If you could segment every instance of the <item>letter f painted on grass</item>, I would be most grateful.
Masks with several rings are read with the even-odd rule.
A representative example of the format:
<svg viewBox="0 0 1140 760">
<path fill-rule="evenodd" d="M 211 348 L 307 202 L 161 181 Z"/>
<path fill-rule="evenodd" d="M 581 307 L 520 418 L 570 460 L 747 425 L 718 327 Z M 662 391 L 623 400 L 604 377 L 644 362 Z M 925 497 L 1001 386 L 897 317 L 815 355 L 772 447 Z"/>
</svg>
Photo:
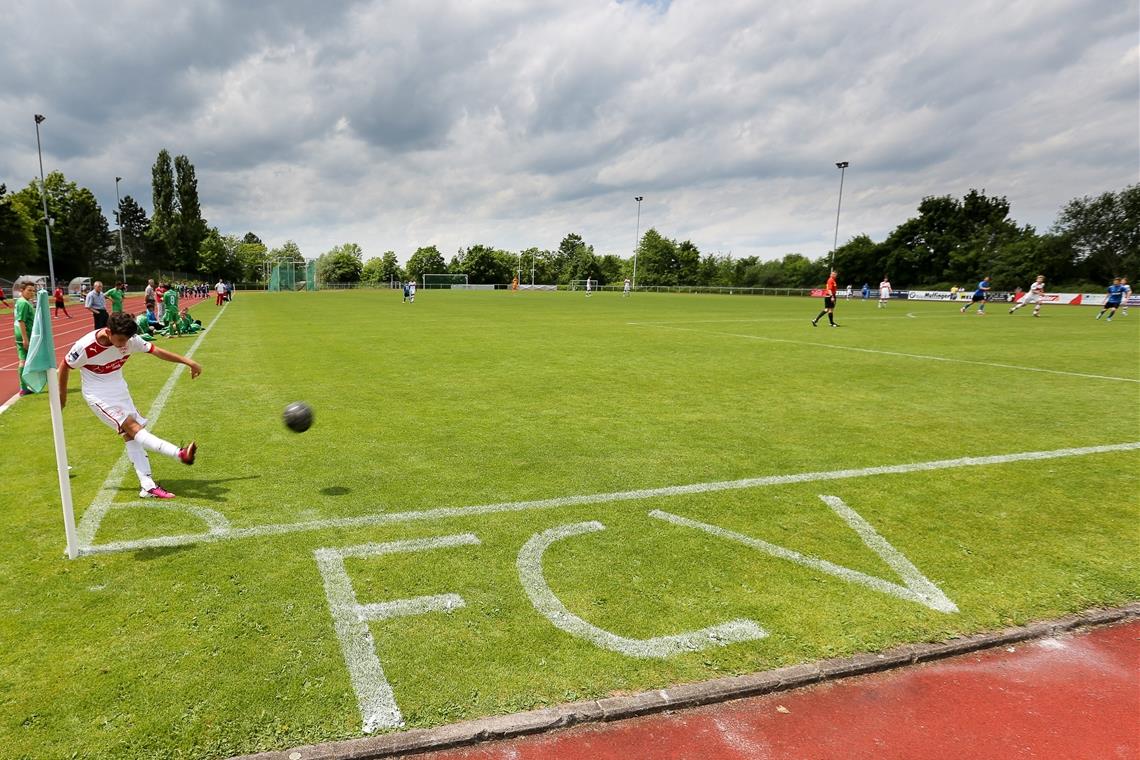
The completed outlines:
<svg viewBox="0 0 1140 760">
<path fill-rule="evenodd" d="M 658 510 L 651 511 L 649 516 L 678 525 L 698 529 L 715 536 L 746 545 L 775 557 L 787 560 L 902 599 L 920 604 L 936 611 L 947 613 L 959 612 L 957 606 L 911 562 L 885 539 L 864 519 L 838 497 L 821 495 L 820 499 L 853 529 L 864 543 L 898 574 L 904 585 L 873 576 L 732 531 Z"/>
</svg>

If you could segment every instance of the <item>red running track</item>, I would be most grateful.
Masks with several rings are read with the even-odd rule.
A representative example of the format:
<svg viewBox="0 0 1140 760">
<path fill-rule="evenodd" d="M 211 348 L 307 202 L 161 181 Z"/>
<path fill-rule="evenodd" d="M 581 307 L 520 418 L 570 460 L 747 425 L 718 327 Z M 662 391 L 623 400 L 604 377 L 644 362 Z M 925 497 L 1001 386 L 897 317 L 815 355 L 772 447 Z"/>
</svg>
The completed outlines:
<svg viewBox="0 0 1140 760">
<path fill-rule="evenodd" d="M 764 757 L 785 760 L 879 760 L 901 758 L 928 760 L 994 759 L 1135 760 L 1140 757 L 1140 620 L 1021 644 L 909 668 L 817 685 L 810 688 L 610 724 L 594 724 L 512 741 L 418 755 L 423 760 L 751 760 Z"/>
<path fill-rule="evenodd" d="M 0 407 L 20 392 L 17 372 L 17 357 L 14 339 L 13 313 L 9 312 L 0 316 Z M 81 304 L 68 302 L 67 310 L 73 318 L 68 320 L 62 313 L 52 319 L 53 336 L 56 350 L 56 362 L 60 360 L 75 341 L 94 328 L 93 317 Z M 124 301 L 124 311 L 136 314 L 144 310 L 145 306 L 143 295 L 139 293 L 127 297 Z M 182 299 L 181 305 L 193 307 L 213 300 L 211 295 L 204 299 L 192 298 Z M 5 298 L 10 304 L 14 303 L 5 289 Z M 194 317 L 201 318 L 201 314 Z"/>
</svg>

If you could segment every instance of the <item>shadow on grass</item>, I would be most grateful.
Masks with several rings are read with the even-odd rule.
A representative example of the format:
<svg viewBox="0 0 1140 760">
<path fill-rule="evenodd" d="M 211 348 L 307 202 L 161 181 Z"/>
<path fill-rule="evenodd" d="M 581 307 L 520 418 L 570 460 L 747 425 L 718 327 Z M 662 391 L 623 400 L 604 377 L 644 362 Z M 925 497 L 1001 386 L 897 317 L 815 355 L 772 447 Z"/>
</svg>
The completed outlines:
<svg viewBox="0 0 1140 760">
<path fill-rule="evenodd" d="M 220 479 L 204 480 L 180 480 L 163 478 L 160 485 L 181 498 L 205 500 L 215 502 L 226 502 L 231 489 L 222 484 L 260 478 L 260 474 L 247 476 Z M 119 493 L 129 494 L 137 492 L 137 485 L 131 487 L 123 486 L 118 489 Z"/>
<path fill-rule="evenodd" d="M 327 496 L 342 496 L 350 493 L 351 489 L 341 486 L 331 486 L 320 489 L 320 494 Z"/>
</svg>

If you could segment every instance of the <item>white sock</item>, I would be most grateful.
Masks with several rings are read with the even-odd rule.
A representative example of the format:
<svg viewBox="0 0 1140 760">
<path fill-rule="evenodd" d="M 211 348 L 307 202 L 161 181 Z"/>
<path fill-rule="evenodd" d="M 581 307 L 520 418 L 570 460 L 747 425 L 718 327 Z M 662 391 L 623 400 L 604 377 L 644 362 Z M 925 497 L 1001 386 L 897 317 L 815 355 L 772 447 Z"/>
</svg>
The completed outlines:
<svg viewBox="0 0 1140 760">
<path fill-rule="evenodd" d="M 127 455 L 134 466 L 142 490 L 149 490 L 155 487 L 156 484 L 151 475 L 151 469 L 148 456 L 140 443 L 136 440 L 125 442 Z"/>
<path fill-rule="evenodd" d="M 179 447 L 152 434 L 148 431 L 144 429 L 140 429 L 133 439 L 147 449 L 167 456 L 173 458 L 177 458 Z"/>
</svg>

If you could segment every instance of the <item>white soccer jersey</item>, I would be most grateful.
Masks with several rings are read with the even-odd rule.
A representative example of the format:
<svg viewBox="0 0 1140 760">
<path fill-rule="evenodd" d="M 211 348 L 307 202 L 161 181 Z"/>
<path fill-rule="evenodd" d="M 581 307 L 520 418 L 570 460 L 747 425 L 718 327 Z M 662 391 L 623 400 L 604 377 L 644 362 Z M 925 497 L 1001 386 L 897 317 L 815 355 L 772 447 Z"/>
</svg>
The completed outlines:
<svg viewBox="0 0 1140 760">
<path fill-rule="evenodd" d="M 880 293 L 881 297 L 886 298 L 890 296 L 891 290 L 891 286 L 889 282 L 885 280 L 880 283 Z"/>
<path fill-rule="evenodd" d="M 586 283 L 586 290 L 591 292 L 592 288 L 592 280 L 587 278 Z"/>
<path fill-rule="evenodd" d="M 1044 294 L 1045 288 L 1045 284 L 1042 282 L 1035 282 L 1030 285 L 1030 294 L 1033 295 L 1040 296 Z"/>
<path fill-rule="evenodd" d="M 66 356 L 67 365 L 74 369 L 81 369 L 83 395 L 112 401 L 128 391 L 121 369 L 132 353 L 151 353 L 154 349 L 154 345 L 145 341 L 137 335 L 131 337 L 123 350 L 112 345 L 103 347 L 96 339 L 97 330 L 89 333 L 76 342 Z"/>
</svg>

